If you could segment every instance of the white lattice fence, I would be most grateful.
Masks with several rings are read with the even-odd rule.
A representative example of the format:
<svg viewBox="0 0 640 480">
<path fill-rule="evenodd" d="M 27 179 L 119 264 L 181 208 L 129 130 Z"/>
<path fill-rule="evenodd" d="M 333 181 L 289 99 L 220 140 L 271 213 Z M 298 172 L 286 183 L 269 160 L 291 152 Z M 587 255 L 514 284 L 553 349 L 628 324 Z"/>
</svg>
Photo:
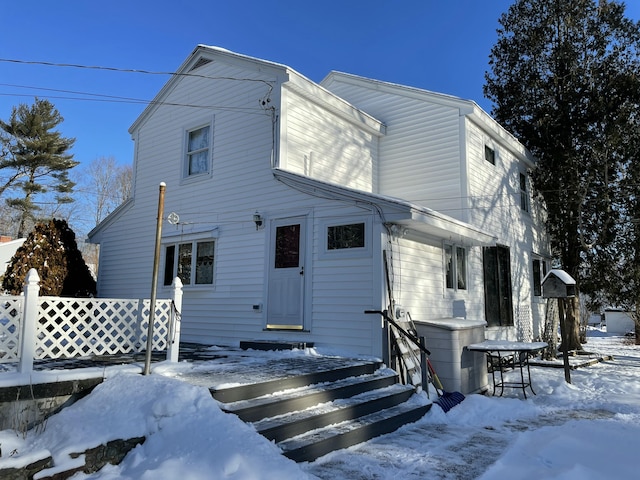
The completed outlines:
<svg viewBox="0 0 640 480">
<path fill-rule="evenodd" d="M 19 358 L 20 322 L 22 315 L 23 303 L 24 297 L 8 296 L 0 296 L 0 363 L 16 362 Z"/>
<path fill-rule="evenodd" d="M 151 301 L 147 299 L 124 299 L 39 297 L 39 275 L 32 268 L 27 275 L 23 296 L 0 296 L 0 363 L 18 362 L 19 373 L 32 372 L 34 359 L 86 357 L 145 351 L 147 347 L 148 325 Z M 182 284 L 177 277 L 172 286 L 171 299 L 155 300 L 153 337 L 150 350 L 157 351 L 167 350 L 167 360 L 178 361 L 180 329 L 180 312 L 182 305 Z"/>
<path fill-rule="evenodd" d="M 40 297 L 39 308 L 39 321 L 36 345 L 36 358 L 69 358 L 81 356 L 101 355 L 138 352 L 146 347 L 150 300 L 114 299 L 87 299 L 52 297 Z M 167 348 L 172 315 L 172 300 L 157 300 L 153 333 L 153 350 L 163 350 Z"/>
</svg>

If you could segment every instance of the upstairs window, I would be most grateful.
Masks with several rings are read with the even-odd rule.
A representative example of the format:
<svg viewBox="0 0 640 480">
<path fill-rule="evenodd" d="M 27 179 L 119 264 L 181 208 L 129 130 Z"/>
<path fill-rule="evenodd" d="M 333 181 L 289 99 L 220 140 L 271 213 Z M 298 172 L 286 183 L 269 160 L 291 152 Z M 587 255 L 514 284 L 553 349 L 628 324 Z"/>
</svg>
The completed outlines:
<svg viewBox="0 0 640 480">
<path fill-rule="evenodd" d="M 445 285 L 447 289 L 460 290 L 467 290 L 467 271 L 466 250 L 464 247 L 453 245 L 444 245 L 445 267 Z"/>
<path fill-rule="evenodd" d="M 527 187 L 527 177 L 525 173 L 519 173 L 520 197 L 520 202 L 521 210 L 525 212 L 529 212 L 530 205 L 529 200 L 529 193 Z"/>
<path fill-rule="evenodd" d="M 495 150 L 489 146 L 485 145 L 484 150 L 484 154 L 485 160 L 494 165 L 495 165 Z"/>
<path fill-rule="evenodd" d="M 176 276 L 181 280 L 184 286 L 203 285 L 213 285 L 213 279 L 214 253 L 215 242 L 212 240 L 204 240 L 166 245 L 165 251 L 164 286 L 170 285 Z"/>
<path fill-rule="evenodd" d="M 190 177 L 209 173 L 210 165 L 210 126 L 208 125 L 187 132 L 187 144 L 185 164 L 185 177 Z"/>
</svg>

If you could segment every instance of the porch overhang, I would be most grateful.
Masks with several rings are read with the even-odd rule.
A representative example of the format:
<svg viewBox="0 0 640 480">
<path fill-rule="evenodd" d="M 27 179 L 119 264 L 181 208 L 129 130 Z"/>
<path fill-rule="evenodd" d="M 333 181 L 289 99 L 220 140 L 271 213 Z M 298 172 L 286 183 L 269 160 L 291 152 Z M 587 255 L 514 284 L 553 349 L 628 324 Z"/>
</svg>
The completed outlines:
<svg viewBox="0 0 640 480">
<path fill-rule="evenodd" d="M 419 241 L 423 237 L 428 237 L 468 246 L 486 246 L 495 245 L 498 238 L 472 225 L 463 222 L 431 209 L 397 198 L 349 188 L 311 178 L 281 169 L 273 169 L 274 177 L 292 188 L 297 188 L 306 193 L 315 195 L 330 194 L 327 198 L 343 201 L 350 201 L 360 205 L 371 205 L 379 212 L 387 225 L 397 225 L 401 235 L 405 230 Z"/>
</svg>

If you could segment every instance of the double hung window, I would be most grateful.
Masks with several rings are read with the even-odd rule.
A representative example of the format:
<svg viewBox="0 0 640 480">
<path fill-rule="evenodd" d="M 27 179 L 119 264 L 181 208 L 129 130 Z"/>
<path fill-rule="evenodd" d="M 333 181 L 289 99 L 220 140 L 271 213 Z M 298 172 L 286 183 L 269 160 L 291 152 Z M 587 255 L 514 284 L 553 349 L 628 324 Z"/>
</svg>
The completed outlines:
<svg viewBox="0 0 640 480">
<path fill-rule="evenodd" d="M 460 290 L 467 290 L 467 267 L 466 248 L 459 246 L 446 244 L 444 246 L 445 268 L 445 284 L 447 289 Z"/>
<path fill-rule="evenodd" d="M 184 174 L 185 178 L 187 178 L 198 175 L 208 174 L 210 170 L 211 148 L 211 127 L 207 125 L 187 132 L 185 165 Z"/>
</svg>

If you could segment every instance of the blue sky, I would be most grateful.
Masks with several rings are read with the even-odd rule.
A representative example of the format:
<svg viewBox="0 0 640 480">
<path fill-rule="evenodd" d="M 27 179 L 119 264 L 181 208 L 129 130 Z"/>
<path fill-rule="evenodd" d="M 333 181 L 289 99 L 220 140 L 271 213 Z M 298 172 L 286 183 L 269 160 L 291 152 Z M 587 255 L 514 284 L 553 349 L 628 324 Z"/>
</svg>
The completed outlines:
<svg viewBox="0 0 640 480">
<path fill-rule="evenodd" d="M 133 158 L 133 144 L 127 130 L 144 108 L 143 104 L 124 102 L 121 97 L 151 100 L 168 79 L 168 75 L 116 72 L 107 70 L 38 65 L 5 61 L 44 62 L 163 72 L 175 71 L 197 44 L 215 45 L 240 53 L 285 64 L 314 81 L 319 81 L 333 69 L 386 81 L 394 82 L 471 99 L 490 112 L 491 104 L 483 98 L 482 89 L 490 49 L 495 42 L 499 17 L 515 0 L 326 0 L 319 2 L 300 0 L 193 0 L 186 2 L 171 0 L 112 0 L 104 1 L 74 0 L 32 0 L 23 2 L 1 2 L 0 10 L 0 119 L 8 119 L 13 105 L 32 103 L 35 96 L 51 99 L 65 119 L 60 128 L 65 136 L 77 138 L 73 152 L 76 159 L 86 164 L 99 157 L 114 156 L 119 163 L 130 163 Z M 627 0 L 627 16 L 640 21 L 640 0 Z M 104 95 L 99 102 L 71 91 Z"/>
</svg>

